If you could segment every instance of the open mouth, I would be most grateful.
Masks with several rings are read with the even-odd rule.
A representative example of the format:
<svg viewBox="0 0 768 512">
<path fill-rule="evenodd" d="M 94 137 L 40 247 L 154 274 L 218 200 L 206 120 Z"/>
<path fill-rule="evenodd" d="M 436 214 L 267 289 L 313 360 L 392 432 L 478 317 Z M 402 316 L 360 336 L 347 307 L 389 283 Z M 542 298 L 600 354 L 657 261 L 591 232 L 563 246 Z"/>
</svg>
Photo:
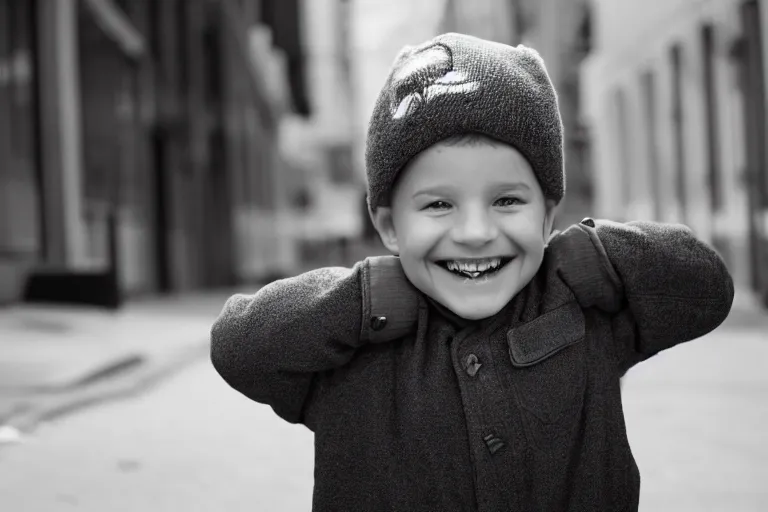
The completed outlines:
<svg viewBox="0 0 768 512">
<path fill-rule="evenodd" d="M 512 257 L 497 257 L 493 258 L 488 258 L 473 260 L 439 260 L 434 263 L 457 276 L 469 279 L 477 279 L 491 276 L 497 273 L 515 258 Z"/>
</svg>

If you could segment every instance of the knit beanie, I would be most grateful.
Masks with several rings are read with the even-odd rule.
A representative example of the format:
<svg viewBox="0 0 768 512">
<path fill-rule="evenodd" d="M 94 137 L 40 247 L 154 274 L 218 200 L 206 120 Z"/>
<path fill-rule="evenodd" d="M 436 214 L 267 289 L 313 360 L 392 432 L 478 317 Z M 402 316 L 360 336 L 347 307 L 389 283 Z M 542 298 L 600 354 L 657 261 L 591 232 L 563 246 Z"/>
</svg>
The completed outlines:
<svg viewBox="0 0 768 512">
<path fill-rule="evenodd" d="M 391 190 L 400 170 L 414 157 L 434 144 L 452 136 L 468 133 L 482 134 L 510 145 L 517 149 L 529 162 L 546 198 L 559 203 L 565 192 L 562 140 L 563 131 L 556 94 L 542 59 L 536 51 L 521 45 L 514 47 L 461 34 L 449 33 L 439 36 L 417 47 L 405 46 L 396 58 L 385 84 L 376 101 L 369 125 L 365 151 L 369 206 L 374 210 L 379 206 L 389 206 Z"/>
</svg>

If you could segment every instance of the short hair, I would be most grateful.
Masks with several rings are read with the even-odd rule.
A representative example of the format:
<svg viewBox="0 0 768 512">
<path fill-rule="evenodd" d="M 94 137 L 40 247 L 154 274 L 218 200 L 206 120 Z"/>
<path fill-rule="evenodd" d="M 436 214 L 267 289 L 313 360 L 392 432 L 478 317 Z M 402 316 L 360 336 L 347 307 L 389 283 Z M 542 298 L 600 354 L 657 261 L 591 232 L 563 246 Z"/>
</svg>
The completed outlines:
<svg viewBox="0 0 768 512">
<path fill-rule="evenodd" d="M 492 137 L 479 132 L 465 132 L 450 136 L 437 143 L 452 147 L 466 147 L 489 146 L 509 145 L 504 142 Z"/>
<path fill-rule="evenodd" d="M 510 147 L 516 150 L 518 154 L 527 164 L 533 171 L 533 167 L 527 157 L 521 153 L 519 149 L 506 142 L 500 140 L 494 137 L 478 132 L 465 132 L 450 136 L 435 144 L 442 144 L 451 147 L 479 147 L 483 146 L 488 147 Z M 539 182 L 538 177 L 536 178 Z"/>
</svg>

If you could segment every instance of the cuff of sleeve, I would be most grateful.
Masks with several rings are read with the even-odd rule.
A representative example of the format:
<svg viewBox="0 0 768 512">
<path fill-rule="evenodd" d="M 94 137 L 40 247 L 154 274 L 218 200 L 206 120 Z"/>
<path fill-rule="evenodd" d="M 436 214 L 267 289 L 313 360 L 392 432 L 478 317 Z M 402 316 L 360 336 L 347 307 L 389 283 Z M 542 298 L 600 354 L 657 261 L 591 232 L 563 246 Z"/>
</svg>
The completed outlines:
<svg viewBox="0 0 768 512">
<path fill-rule="evenodd" d="M 398 339 L 413 331 L 418 320 L 419 296 L 418 292 L 408 280 L 403 271 L 398 256 L 378 256 L 368 258 L 363 262 L 362 273 L 363 312 L 361 340 L 373 343 L 379 343 Z"/>
<path fill-rule="evenodd" d="M 566 230 L 561 236 L 568 237 L 568 268 L 562 268 L 561 272 L 582 307 L 596 307 L 607 312 L 616 312 L 620 310 L 623 300 L 623 285 L 608 257 L 604 247 L 596 233 L 595 222 L 590 218 L 585 218 L 581 223 Z"/>
</svg>

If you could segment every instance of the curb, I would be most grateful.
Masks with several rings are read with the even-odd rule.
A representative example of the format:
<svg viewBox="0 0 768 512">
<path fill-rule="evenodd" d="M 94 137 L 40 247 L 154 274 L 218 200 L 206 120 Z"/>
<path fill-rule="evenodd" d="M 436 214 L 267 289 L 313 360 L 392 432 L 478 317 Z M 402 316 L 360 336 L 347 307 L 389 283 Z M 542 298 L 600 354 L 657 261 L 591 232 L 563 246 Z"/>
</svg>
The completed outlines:
<svg viewBox="0 0 768 512">
<path fill-rule="evenodd" d="M 90 384 L 58 394 L 41 395 L 32 399 L 33 405 L 6 419 L 0 427 L 9 427 L 27 435 L 35 430 L 41 423 L 52 421 L 74 412 L 109 401 L 132 397 L 144 391 L 161 381 L 168 378 L 209 354 L 209 346 L 207 341 L 186 346 L 171 353 L 153 358 L 147 358 L 143 364 L 131 366 L 108 379 L 106 374 L 95 380 L 87 379 Z"/>
</svg>

